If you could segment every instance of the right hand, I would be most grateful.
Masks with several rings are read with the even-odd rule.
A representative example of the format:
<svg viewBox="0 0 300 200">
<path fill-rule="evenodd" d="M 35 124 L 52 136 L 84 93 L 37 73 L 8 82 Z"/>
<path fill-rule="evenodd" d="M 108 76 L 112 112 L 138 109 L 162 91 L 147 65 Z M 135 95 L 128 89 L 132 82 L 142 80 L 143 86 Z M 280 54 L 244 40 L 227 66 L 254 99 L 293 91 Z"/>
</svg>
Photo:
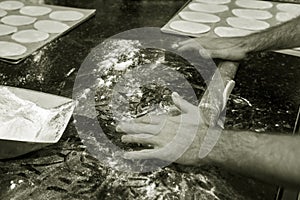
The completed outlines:
<svg viewBox="0 0 300 200">
<path fill-rule="evenodd" d="M 246 56 L 254 47 L 254 45 L 251 45 L 250 43 L 249 37 L 243 37 L 221 38 L 211 38 L 204 37 L 200 38 L 197 38 L 189 39 L 185 41 L 181 42 L 178 43 L 178 47 L 177 48 L 179 51 L 198 50 L 200 54 L 204 57 L 209 58 L 218 58 L 226 60 L 240 60 L 246 57 Z"/>
</svg>

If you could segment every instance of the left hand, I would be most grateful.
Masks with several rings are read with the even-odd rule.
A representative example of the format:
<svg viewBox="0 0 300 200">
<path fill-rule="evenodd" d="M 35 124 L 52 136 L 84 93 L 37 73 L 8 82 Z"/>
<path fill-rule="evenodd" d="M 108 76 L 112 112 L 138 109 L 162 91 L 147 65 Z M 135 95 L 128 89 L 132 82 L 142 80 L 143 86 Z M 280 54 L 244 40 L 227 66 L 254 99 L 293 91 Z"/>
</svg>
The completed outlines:
<svg viewBox="0 0 300 200">
<path fill-rule="evenodd" d="M 153 149 L 150 149 L 138 151 L 126 152 L 124 157 L 128 159 L 158 159 L 188 165 L 197 165 L 205 163 L 205 159 L 199 159 L 199 153 L 202 142 L 208 127 L 204 122 L 198 107 L 191 104 L 180 97 L 177 93 L 172 93 L 172 99 L 176 107 L 181 111 L 181 115 L 173 116 L 168 114 L 158 115 L 153 115 L 149 114 L 143 117 L 127 122 L 120 123 L 117 127 L 117 132 L 125 132 L 129 135 L 124 135 L 122 138 L 122 142 L 129 143 L 136 143 L 153 146 Z"/>
</svg>

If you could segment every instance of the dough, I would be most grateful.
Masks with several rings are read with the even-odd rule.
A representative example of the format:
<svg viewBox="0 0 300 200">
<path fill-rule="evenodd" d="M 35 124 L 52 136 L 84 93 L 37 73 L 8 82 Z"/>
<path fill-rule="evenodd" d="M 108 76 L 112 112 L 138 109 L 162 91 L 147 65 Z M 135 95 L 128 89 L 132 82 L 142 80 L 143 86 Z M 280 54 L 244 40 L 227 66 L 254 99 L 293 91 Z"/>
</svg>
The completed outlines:
<svg viewBox="0 0 300 200">
<path fill-rule="evenodd" d="M 227 23 L 231 26 L 237 28 L 249 30 L 253 30 L 257 31 L 259 30 L 263 30 L 271 26 L 266 22 L 262 21 L 260 21 L 255 19 L 251 19 L 235 17 L 230 17 L 226 19 Z"/>
<path fill-rule="evenodd" d="M 76 11 L 54 11 L 56 12 L 52 12 L 49 16 L 50 18 L 54 20 L 65 21 L 75 21 L 79 20 L 85 16 L 81 13 Z"/>
<path fill-rule="evenodd" d="M 199 3 L 192 3 L 188 5 L 189 9 L 193 10 L 194 11 L 210 13 L 218 13 L 223 12 L 229 10 L 228 6 L 224 5 L 205 4 Z"/>
<path fill-rule="evenodd" d="M 226 4 L 231 2 L 231 0 L 196 0 L 196 2 L 204 3 L 211 4 Z"/>
<path fill-rule="evenodd" d="M 31 29 L 27 30 L 23 30 L 13 34 L 11 37 L 14 40 L 21 43 L 31 43 L 43 41 L 49 38 L 49 34 L 44 32 L 39 31 Z"/>
<path fill-rule="evenodd" d="M 236 2 L 236 6 L 237 5 L 244 8 L 259 9 L 268 9 L 273 7 L 273 4 L 269 2 L 264 1 L 250 0 L 237 0 Z"/>
<path fill-rule="evenodd" d="M 17 27 L 13 27 L 8 25 L 0 24 L 0 36 L 8 35 L 17 31 L 18 30 Z"/>
<path fill-rule="evenodd" d="M 50 33 L 61 33 L 69 29 L 69 27 L 68 25 L 61 22 L 59 22 L 51 20 L 38 20 L 34 25 L 35 28 L 40 31 Z"/>
<path fill-rule="evenodd" d="M 4 10 L 0 9 L 0 17 L 2 17 L 8 14 L 7 13 L 5 10 Z"/>
<path fill-rule="evenodd" d="M 21 2 L 17 1 L 2 1 L 4 2 L 0 2 L 0 8 L 6 10 L 16 10 L 21 8 L 25 5 Z"/>
<path fill-rule="evenodd" d="M 281 22 L 285 22 L 297 17 L 298 16 L 300 15 L 298 14 L 292 13 L 282 12 L 278 12 L 276 15 L 276 20 Z"/>
<path fill-rule="evenodd" d="M 47 14 L 51 12 L 52 10 L 51 8 L 40 6 L 26 6 L 22 8 L 21 7 L 20 12 L 21 14 L 31 16 L 42 16 Z"/>
<path fill-rule="evenodd" d="M 220 37 L 239 37 L 248 35 L 254 32 L 252 31 L 241 29 L 229 27 L 216 27 L 214 30 L 215 34 L 219 36 Z"/>
<path fill-rule="evenodd" d="M 182 11 L 184 12 L 180 12 L 179 15 L 182 19 L 189 21 L 195 22 L 210 23 L 215 23 L 220 21 L 220 17 L 219 17 L 215 15 L 204 13 L 194 12 L 186 11 Z"/>
<path fill-rule="evenodd" d="M 210 30 L 210 27 L 206 25 L 192 22 L 182 21 L 173 21 L 170 25 L 171 28 L 178 31 L 186 33 L 195 34 L 199 34 L 207 32 Z"/>
<path fill-rule="evenodd" d="M 0 41 L 0 55 L 1 57 L 18 56 L 24 54 L 27 50 L 28 49 L 24 46 L 16 43 L 3 41 Z"/>
<path fill-rule="evenodd" d="M 232 12 L 235 16 L 242 17 L 242 18 L 259 19 L 264 20 L 272 18 L 273 15 L 268 11 L 259 10 L 245 9 L 233 9 Z"/>
<path fill-rule="evenodd" d="M 283 4 L 278 4 L 277 7 L 278 10 L 290 13 L 295 13 L 299 14 L 300 12 L 300 5 L 288 3 L 281 3 Z"/>
<path fill-rule="evenodd" d="M 26 16 L 14 15 L 8 15 L 10 16 L 6 16 L 1 19 L 1 23 L 2 22 L 5 24 L 15 26 L 19 26 L 28 25 L 34 23 L 36 20 L 36 18 Z"/>
</svg>

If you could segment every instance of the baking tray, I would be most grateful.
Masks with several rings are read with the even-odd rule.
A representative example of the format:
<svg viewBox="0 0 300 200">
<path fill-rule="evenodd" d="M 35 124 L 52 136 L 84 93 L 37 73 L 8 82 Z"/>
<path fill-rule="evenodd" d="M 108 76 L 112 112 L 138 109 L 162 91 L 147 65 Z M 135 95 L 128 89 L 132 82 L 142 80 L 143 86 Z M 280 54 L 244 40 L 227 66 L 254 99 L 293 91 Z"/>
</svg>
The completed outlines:
<svg viewBox="0 0 300 200">
<path fill-rule="evenodd" d="M 215 28 L 221 26 L 232 27 L 225 21 L 229 17 L 236 17 L 232 12 L 233 9 L 243 9 L 243 8 L 235 4 L 236 0 L 231 0 L 231 2 L 226 4 L 221 4 L 223 5 L 227 5 L 229 8 L 229 10 L 223 12 L 217 13 L 211 13 L 220 17 L 222 19 L 218 22 L 214 23 L 202 23 L 211 27 L 210 31 L 200 34 L 191 34 L 174 30 L 170 27 L 170 25 L 173 21 L 184 20 L 180 18 L 179 13 L 183 11 L 190 11 L 197 12 L 190 9 L 189 6 L 192 3 L 200 3 L 196 1 L 198 0 L 190 0 L 168 21 L 166 25 L 161 28 L 161 32 L 180 35 L 195 37 L 206 37 L 219 38 L 220 36 L 216 35 L 214 31 Z M 263 9 L 261 10 L 269 11 L 273 16 L 272 18 L 264 20 L 260 20 L 266 22 L 270 24 L 270 27 L 272 27 L 282 23 L 276 19 L 276 14 L 281 11 L 279 11 L 276 6 L 279 4 L 286 4 L 283 2 L 275 2 L 267 1 L 265 2 L 269 2 L 273 4 L 272 8 L 268 9 Z M 284 50 L 276 51 L 276 52 L 300 57 L 300 51 L 292 49 L 286 49 L 288 50 Z M 291 4 L 299 5 L 300 4 L 292 3 L 288 3 Z M 252 32 L 256 32 L 258 31 L 254 31 Z"/>
<path fill-rule="evenodd" d="M 40 149 L 44 147 L 58 142 L 67 126 L 75 108 L 75 104 L 73 100 L 68 98 L 58 96 L 41 92 L 31 90 L 12 87 L 4 86 L 0 86 L 0 90 L 4 89 L 8 89 L 9 92 L 21 99 L 27 101 L 34 103 L 38 106 L 47 110 L 52 110 L 56 114 L 53 116 L 47 116 L 47 125 L 52 129 L 41 129 L 38 134 L 34 136 L 30 133 L 25 133 L 21 136 L 17 136 L 13 131 L 1 134 L 0 139 L 0 159 L 6 159 L 15 157 Z M 18 128 L 22 130 L 22 126 Z M 45 126 L 46 124 L 41 125 Z"/>
<path fill-rule="evenodd" d="M 9 35 L 4 36 L 0 36 L 0 41 L 4 41 L 13 42 L 20 44 L 26 47 L 27 51 L 23 54 L 18 56 L 0 57 L 0 60 L 13 64 L 17 64 L 26 58 L 31 55 L 36 51 L 49 43 L 54 40 L 73 29 L 77 26 L 84 22 L 95 14 L 96 9 L 83 9 L 67 7 L 60 6 L 56 6 L 44 4 L 37 4 L 27 3 L 23 1 L 19 1 L 25 4 L 24 6 L 42 6 L 47 7 L 52 9 L 52 10 L 49 14 L 42 16 L 40 16 L 34 17 L 38 19 L 35 21 L 42 20 L 52 20 L 48 15 L 54 11 L 77 11 L 83 14 L 84 16 L 80 19 L 76 21 L 62 21 L 62 23 L 68 24 L 69 28 L 69 29 L 61 33 L 49 33 L 49 38 L 45 40 L 40 42 L 30 43 L 29 44 L 19 43 L 11 39 L 11 34 Z M 18 26 L 18 31 L 29 29 L 35 29 L 33 25 L 34 25 L 34 23 L 29 25 L 23 26 Z M 18 10 L 9 11 L 7 10 L 5 11 L 9 13 L 5 16 L 12 15 L 21 15 L 18 8 Z M 5 0 L 0 0 L 1 3 Z"/>
</svg>

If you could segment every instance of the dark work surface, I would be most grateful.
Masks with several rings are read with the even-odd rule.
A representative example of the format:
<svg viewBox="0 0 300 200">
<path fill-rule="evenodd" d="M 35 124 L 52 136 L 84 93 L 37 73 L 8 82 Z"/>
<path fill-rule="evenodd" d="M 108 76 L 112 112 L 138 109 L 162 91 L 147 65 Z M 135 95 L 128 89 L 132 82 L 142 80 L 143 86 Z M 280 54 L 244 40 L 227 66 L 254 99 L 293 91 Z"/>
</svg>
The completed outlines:
<svg viewBox="0 0 300 200">
<path fill-rule="evenodd" d="M 73 123 L 71 122 L 59 143 L 19 158 L 0 162 L 0 199 L 111 199 L 153 199 L 157 198 L 170 199 L 224 199 L 274 199 L 277 186 L 268 184 L 238 175 L 213 167 L 191 168 L 174 165 L 153 174 L 128 174 L 114 171 L 104 166 L 86 152 L 85 147 L 81 142 Z M 70 0 L 45 1 L 50 4 L 83 8 L 97 8 L 96 16 L 37 52 L 18 65 L 12 65 L 0 62 L 0 84 L 31 89 L 64 96 L 71 98 L 74 81 L 81 64 L 92 48 L 96 46 L 108 37 L 127 30 L 140 27 L 162 27 L 186 1 L 167 0 L 161 1 L 156 0 L 142 1 L 100 0 L 96 1 Z M 253 55 L 242 62 L 236 77 L 236 84 L 228 109 L 227 127 L 235 129 L 248 129 L 258 132 L 273 131 L 287 134 L 292 133 L 300 100 L 300 58 L 270 52 Z M 154 197 L 151 192 L 154 186 Z"/>
</svg>

